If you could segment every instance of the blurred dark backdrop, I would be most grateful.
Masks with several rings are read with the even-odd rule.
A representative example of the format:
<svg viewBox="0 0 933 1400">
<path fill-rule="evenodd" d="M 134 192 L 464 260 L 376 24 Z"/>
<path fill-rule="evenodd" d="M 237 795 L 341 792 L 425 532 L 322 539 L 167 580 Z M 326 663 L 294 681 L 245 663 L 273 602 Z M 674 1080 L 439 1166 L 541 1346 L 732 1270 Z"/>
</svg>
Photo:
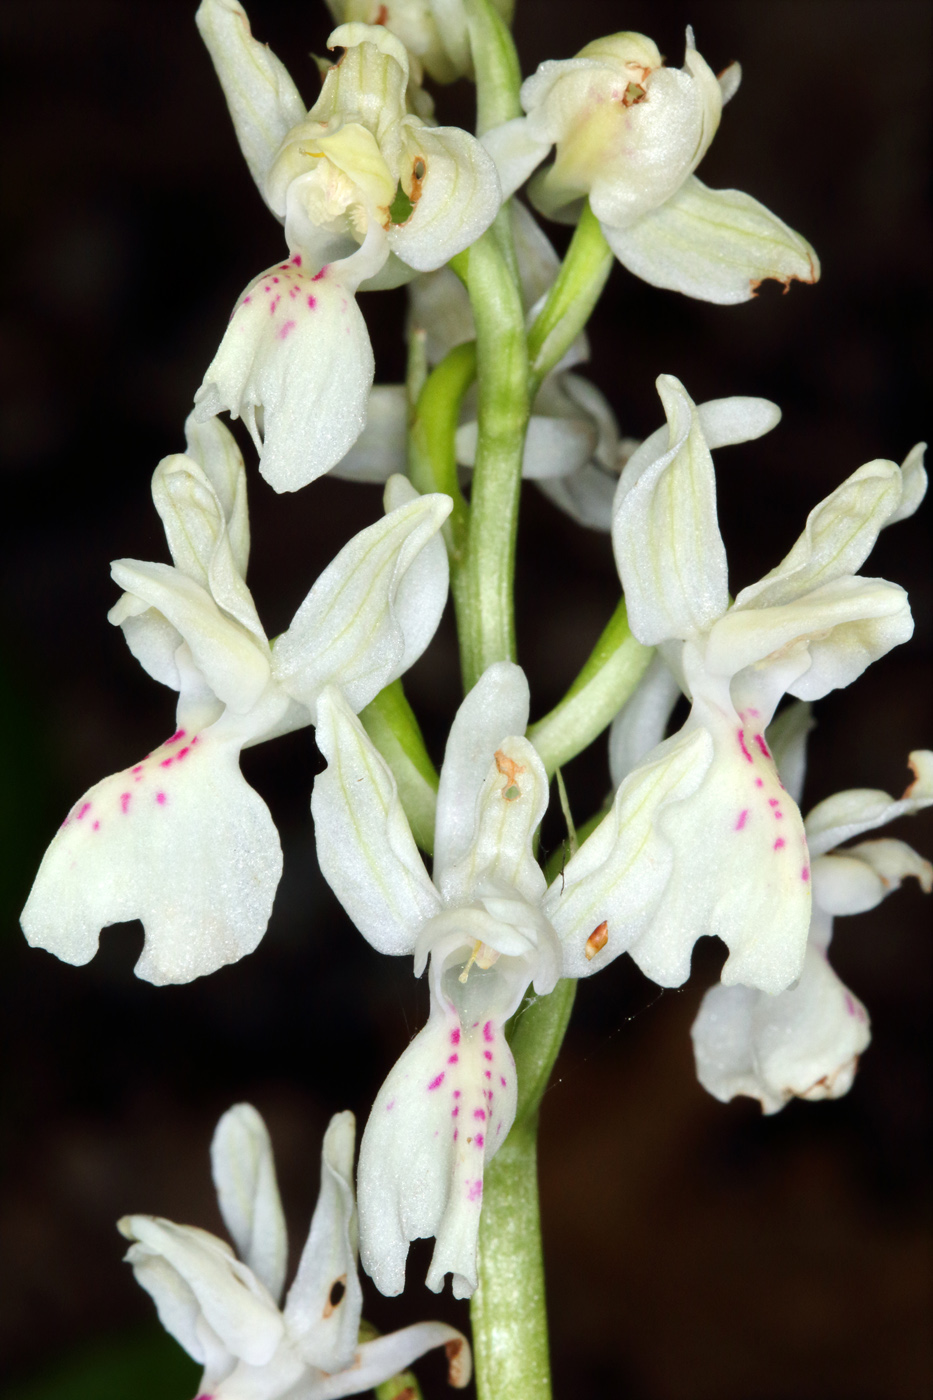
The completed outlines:
<svg viewBox="0 0 933 1400">
<path fill-rule="evenodd" d="M 152 1311 L 123 1264 L 114 1218 L 135 1209 L 219 1229 L 206 1153 L 215 1118 L 233 1101 L 248 1097 L 268 1116 L 297 1249 L 315 1197 L 320 1136 L 330 1112 L 351 1106 L 363 1122 L 376 1087 L 424 1017 L 427 996 L 406 962 L 381 959 L 349 928 L 316 871 L 307 801 L 318 759 L 309 730 L 248 753 L 243 766 L 278 821 L 287 864 L 268 935 L 250 959 L 185 988 L 156 989 L 133 978 L 140 927 L 108 929 L 90 966 L 76 970 L 25 947 L 16 920 L 45 845 L 74 798 L 100 776 L 135 760 L 172 726 L 172 696 L 145 677 L 104 617 L 115 596 L 108 560 L 167 557 L 147 485 L 158 459 L 183 445 L 182 422 L 241 286 L 281 254 L 283 237 L 249 181 L 188 4 L 177 0 L 6 0 L 1 7 L 4 204 L 0 396 L 3 511 L 0 684 L 5 750 L 0 779 L 3 1128 L 0 1216 L 6 1302 L 0 1316 L 0 1367 L 22 1377 L 88 1338 L 116 1338 Z M 929 943 L 923 899 L 908 888 L 870 915 L 838 923 L 833 961 L 871 1011 L 876 1035 L 849 1098 L 763 1117 L 750 1101 L 719 1106 L 695 1084 L 688 1030 L 704 987 L 717 976 L 722 950 L 701 945 L 689 986 L 662 994 L 623 959 L 581 989 L 571 1033 L 542 1117 L 542 1187 L 557 1391 L 566 1398 L 625 1395 L 637 1400 L 920 1400 L 930 1394 L 927 1178 Z M 747 189 L 812 239 L 824 262 L 818 288 L 768 286 L 745 307 L 715 308 L 644 287 L 617 267 L 592 329 L 592 374 L 633 436 L 659 425 L 655 375 L 677 373 L 697 400 L 736 393 L 768 395 L 785 409 L 781 428 L 761 442 L 719 454 L 720 511 L 736 590 L 778 562 L 812 505 L 864 460 L 903 456 L 929 423 L 929 4 L 869 0 L 519 1 L 517 31 L 525 72 L 623 26 L 648 32 L 678 65 L 687 21 L 715 70 L 739 57 L 746 77 L 700 173 L 709 184 Z M 907 749 L 929 742 L 930 592 L 927 513 L 884 535 L 868 568 L 909 587 L 918 624 L 915 639 L 818 707 L 806 804 L 848 785 L 902 790 Z M 617 588 L 608 540 L 573 527 L 530 489 L 519 551 L 520 650 L 541 715 L 569 684 L 614 604 Z M 323 564 L 379 510 L 378 491 L 324 479 L 299 495 L 278 499 L 252 470 L 253 588 L 270 636 L 282 629 Z M 250 17 L 310 96 L 329 27 L 323 5 L 254 0 Z M 447 625 L 407 687 L 437 759 L 459 692 L 454 635 Z M 367 1292 L 367 1315 L 386 1329 L 429 1315 L 464 1321 L 465 1307 L 422 1290 L 428 1246 L 413 1249 L 408 1295 L 390 1304 Z M 382 380 L 401 377 L 403 292 L 364 297 Z M 607 781 L 602 743 L 567 770 L 572 803 L 582 817 L 601 802 Z M 470 124 L 471 90 L 438 90 L 439 117 Z M 895 832 L 931 853 L 933 825 L 921 817 Z"/>
</svg>

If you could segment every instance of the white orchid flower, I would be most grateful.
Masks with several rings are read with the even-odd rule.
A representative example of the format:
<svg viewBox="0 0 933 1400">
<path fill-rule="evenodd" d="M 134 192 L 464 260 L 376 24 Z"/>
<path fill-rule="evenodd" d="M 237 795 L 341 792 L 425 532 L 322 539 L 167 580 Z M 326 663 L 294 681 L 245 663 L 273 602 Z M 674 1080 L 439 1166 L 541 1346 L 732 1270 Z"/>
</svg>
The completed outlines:
<svg viewBox="0 0 933 1400">
<path fill-rule="evenodd" d="M 713 1096 L 725 1103 L 740 1094 L 758 1099 L 765 1113 L 778 1112 L 793 1096 L 811 1100 L 840 1097 L 851 1088 L 859 1057 L 871 1041 L 867 1010 L 834 973 L 827 956 L 835 916 L 862 912 L 875 907 L 907 877 L 915 877 L 926 894 L 933 888 L 933 866 L 901 840 L 875 839 L 842 848 L 839 843 L 933 804 L 933 752 L 917 750 L 909 759 L 915 778 L 899 801 L 876 790 L 853 790 L 837 794 L 817 805 L 804 820 L 812 858 L 812 916 L 801 977 L 795 986 L 773 997 L 747 987 L 718 985 L 707 991 L 691 1032 L 699 1081 Z M 777 721 L 770 736 L 781 768 L 796 801 L 800 798 L 808 706 L 798 705 Z M 792 729 L 790 745 L 783 745 L 778 730 Z M 792 768 L 798 785 L 792 786 L 788 769 Z"/>
<path fill-rule="evenodd" d="M 253 952 L 265 931 L 282 868 L 279 839 L 267 808 L 239 771 L 240 749 L 315 721 L 318 696 L 327 684 L 340 684 L 352 709 L 361 709 L 420 656 L 432 637 L 447 598 L 447 556 L 438 532 L 451 507 L 448 496 L 419 496 L 403 477 L 392 478 L 386 489 L 387 517 L 352 538 L 315 583 L 286 632 L 269 645 L 244 578 L 249 544 L 243 463 L 230 432 L 216 420 L 202 426 L 188 420 L 188 452 L 163 459 L 153 478 L 153 497 L 165 527 L 174 565 L 124 560 L 112 564 L 113 577 L 126 591 L 110 613 L 145 671 L 179 692 L 175 733 L 140 762 L 99 782 L 75 804 L 46 853 L 22 916 L 27 941 L 79 966 L 94 956 L 102 927 L 139 917 L 147 936 L 136 974 L 156 984 L 188 981 Z"/>
<path fill-rule="evenodd" d="M 335 1400 L 377 1387 L 435 1346 L 448 1349 L 450 1383 L 461 1388 L 470 1382 L 470 1346 L 458 1331 L 440 1322 L 426 1322 L 359 1344 L 362 1295 L 357 1270 L 358 1223 L 353 1189 L 354 1117 L 349 1111 L 332 1117 L 323 1141 L 320 1192 L 296 1275 L 282 1304 L 287 1265 L 287 1235 L 268 1132 L 259 1113 L 250 1104 L 238 1104 L 220 1118 L 210 1150 L 221 1215 L 239 1253 L 239 1258 L 226 1242 L 201 1229 L 144 1214 L 122 1217 L 117 1227 L 132 1244 L 126 1256 L 140 1285 L 153 1297 L 162 1325 L 204 1369 L 197 1400 Z"/>
<path fill-rule="evenodd" d="M 654 42 L 639 33 L 619 33 L 587 44 L 573 60 L 545 61 L 520 90 L 525 114 L 485 134 L 482 140 L 495 158 L 507 198 L 556 147 L 554 162 L 530 184 L 531 202 L 548 217 L 574 224 L 587 197 L 612 252 L 630 271 L 651 284 L 724 305 L 754 297 L 762 279 L 817 281 L 820 272 L 816 254 L 805 240 L 749 195 L 734 190 L 712 191 L 693 174 L 718 129 L 722 107 L 739 87 L 740 69 L 735 63 L 717 79 L 696 49 L 689 27 L 682 70 L 667 68 Z"/>
<path fill-rule="evenodd" d="M 896 584 L 855 574 L 884 525 L 915 510 L 925 487 L 921 447 L 913 450 L 902 469 L 887 461 L 868 462 L 811 513 L 805 531 L 781 565 L 729 602 L 725 550 L 718 532 L 711 447 L 754 438 L 777 422 L 777 409 L 761 400 L 732 398 L 696 407 L 677 380 L 663 375 L 657 384 L 669 423 L 635 452 L 621 475 L 612 536 L 633 633 L 646 645 L 660 645 L 693 705 L 683 733 L 705 731 L 713 742 L 714 761 L 695 795 L 664 814 L 664 835 L 676 854 L 671 878 L 647 935 L 629 950 L 644 972 L 662 985 L 680 985 L 688 975 L 692 944 L 703 934 L 719 935 L 731 949 L 722 979 L 777 994 L 800 975 L 810 921 L 810 862 L 800 812 L 780 781 L 763 734 L 783 693 L 814 700 L 852 681 L 873 661 L 910 636 L 913 626 L 906 595 Z"/>
<path fill-rule="evenodd" d="M 363 429 L 374 366 L 367 330 L 353 295 L 361 284 L 395 286 L 421 271 L 438 268 L 481 236 L 495 216 L 502 198 L 494 165 L 478 141 L 457 127 L 431 127 L 408 110 L 409 62 L 404 45 L 382 25 L 346 24 L 332 32 L 328 45 L 346 50 L 339 63 L 328 68 L 318 101 L 307 111 L 286 69 L 267 47 L 254 40 L 239 0 L 202 0 L 196 19 L 223 88 L 241 147 L 265 202 L 284 224 L 289 257 L 257 278 L 244 292 L 195 399 L 201 419 L 226 410 L 245 419 L 260 454 L 260 470 L 277 491 L 294 490 L 319 477 L 343 457 Z"/>
<path fill-rule="evenodd" d="M 449 83 L 461 77 L 473 77 L 473 63 L 464 0 L 388 0 L 388 4 L 375 0 L 327 0 L 329 10 L 338 23 L 353 21 L 382 25 L 401 40 L 408 52 L 436 82 Z M 510 22 L 515 0 L 489 0 L 493 7 L 506 22 Z"/>
<path fill-rule="evenodd" d="M 553 990 L 565 960 L 562 940 L 579 949 L 584 965 L 605 943 L 605 921 L 611 918 L 617 937 L 634 937 L 649 916 L 670 870 L 654 827 L 658 812 L 694 789 L 709 763 L 704 736 L 688 737 L 631 782 L 608 817 L 549 888 L 533 854 L 533 838 L 547 804 L 548 781 L 540 758 L 524 735 L 529 711 L 528 684 L 520 667 L 504 662 L 490 666 L 459 708 L 448 741 L 438 791 L 433 881 L 427 874 L 401 808 L 392 774 L 337 691 L 325 691 L 319 702 L 318 742 L 329 763 L 315 783 L 312 803 L 320 868 L 358 929 L 379 952 L 414 955 L 419 976 L 430 959 L 431 1008 L 428 1023 L 405 1051 L 378 1094 L 362 1142 L 360 1162 L 361 1254 L 364 1266 L 384 1294 L 403 1290 L 408 1244 L 417 1237 L 437 1237 L 427 1284 L 439 1292 L 449 1271 L 455 1296 L 470 1296 L 476 1285 L 476 1251 L 485 1166 L 505 1140 L 516 1112 L 516 1071 L 503 1028 L 531 984 L 539 995 Z"/>
<path fill-rule="evenodd" d="M 621 438 L 613 412 L 599 389 L 570 369 L 589 357 L 586 338 L 582 333 L 553 372 L 545 378 L 532 406 L 523 455 L 522 476 L 534 482 L 564 512 L 591 529 L 610 530 L 612 503 L 622 467 L 638 442 Z M 370 392 L 367 424 L 356 443 L 333 471 L 340 478 L 378 482 L 405 468 L 410 407 L 405 385 L 376 385 Z M 459 278 L 448 267 L 416 277 L 408 286 L 410 330 L 423 334 L 426 363 L 435 366 L 457 345 L 473 340 L 476 334 L 468 293 Z M 523 303 L 529 324 L 557 276 L 560 265 L 556 252 L 528 210 L 516 200 L 509 204 Z M 465 397 L 455 443 L 458 464 L 472 469 L 477 447 L 476 390 Z"/>
</svg>

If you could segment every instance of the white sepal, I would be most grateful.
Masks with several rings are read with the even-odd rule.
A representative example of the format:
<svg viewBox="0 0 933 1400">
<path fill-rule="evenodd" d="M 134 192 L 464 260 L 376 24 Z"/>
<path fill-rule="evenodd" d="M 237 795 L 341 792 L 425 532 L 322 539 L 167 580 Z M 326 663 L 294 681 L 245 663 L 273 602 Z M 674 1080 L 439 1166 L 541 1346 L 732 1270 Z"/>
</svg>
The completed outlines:
<svg viewBox="0 0 933 1400">
<path fill-rule="evenodd" d="M 403 470 L 406 459 L 409 407 L 404 385 L 373 385 L 369 394 L 366 425 L 350 450 L 332 470 L 332 475 L 338 478 L 373 483 L 385 483 L 392 474 Z"/>
<path fill-rule="evenodd" d="M 809 243 L 758 201 L 738 190 L 711 190 L 692 174 L 667 201 L 632 224 L 619 225 L 601 221 L 602 230 L 616 257 L 635 275 L 652 285 L 717 304 L 730 305 L 746 301 L 755 296 L 762 281 L 774 279 L 788 287 L 792 280 L 815 284 L 821 272 L 818 257 Z"/>
<path fill-rule="evenodd" d="M 268 47 L 253 38 L 245 11 L 236 0 L 202 0 L 194 18 L 210 55 L 225 95 L 238 140 L 251 174 L 261 192 L 265 195 L 265 180 L 277 152 L 290 129 L 306 118 L 305 106 L 287 70 Z"/>
<path fill-rule="evenodd" d="M 637 688 L 612 723 L 609 739 L 609 765 L 613 788 L 617 789 L 650 750 L 662 742 L 672 711 L 681 694 L 680 686 L 661 655 L 656 654 L 652 659 Z"/>
<path fill-rule="evenodd" d="M 908 761 L 915 778 L 900 800 L 878 790 L 848 790 L 834 795 L 820 803 L 809 812 L 805 823 L 811 854 L 818 856 L 865 832 L 886 824 L 900 816 L 915 813 L 933 803 L 933 752 L 924 749 L 910 753 Z"/>
<path fill-rule="evenodd" d="M 261 473 L 277 491 L 292 491 L 316 479 L 343 458 L 363 429 L 374 365 L 367 329 L 350 288 L 333 267 L 325 267 L 312 276 L 302 270 L 300 254 L 255 279 L 240 298 L 220 346 L 195 397 L 195 416 L 202 421 L 227 409 L 233 418 L 242 416 L 259 451 Z M 256 410 L 263 409 L 263 432 L 258 431 Z"/>
<path fill-rule="evenodd" d="M 265 1124 L 253 1105 L 241 1103 L 228 1110 L 219 1120 L 211 1145 L 212 1173 L 222 1217 L 243 1262 L 265 1286 L 277 1303 L 281 1298 L 287 1262 L 287 1239 L 285 1222 L 279 1193 L 271 1144 Z"/>
<path fill-rule="evenodd" d="M 426 872 L 403 811 L 392 774 L 338 690 L 326 689 L 319 698 L 316 740 L 329 765 L 316 777 L 311 801 L 320 869 L 357 928 L 378 951 L 396 954 L 413 951 L 419 928 L 440 908 L 440 899 Z"/>
<path fill-rule="evenodd" d="M 388 245 L 407 265 L 423 272 L 440 268 L 457 253 L 473 244 L 493 221 L 503 199 L 494 162 L 477 139 L 456 127 L 429 127 L 411 117 L 402 122 L 407 162 L 401 182 L 412 198 L 413 212 L 405 223 L 389 227 Z"/>
</svg>

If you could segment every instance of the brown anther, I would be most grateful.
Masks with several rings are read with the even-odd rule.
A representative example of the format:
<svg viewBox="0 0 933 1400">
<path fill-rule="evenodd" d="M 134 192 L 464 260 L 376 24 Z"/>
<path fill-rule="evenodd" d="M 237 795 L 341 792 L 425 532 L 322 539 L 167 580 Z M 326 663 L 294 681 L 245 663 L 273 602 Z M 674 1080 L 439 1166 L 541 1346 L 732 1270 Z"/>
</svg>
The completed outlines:
<svg viewBox="0 0 933 1400">
<path fill-rule="evenodd" d="M 469 1376 L 468 1354 L 464 1353 L 464 1340 L 457 1338 L 446 1343 L 445 1348 L 448 1361 L 448 1383 L 455 1388 L 462 1388 L 467 1384 Z"/>
<path fill-rule="evenodd" d="M 332 1283 L 322 1316 L 326 1318 L 330 1317 L 342 1301 L 346 1293 L 346 1284 L 347 1276 L 345 1273 Z"/>
<path fill-rule="evenodd" d="M 513 801 L 521 796 L 521 789 L 517 781 L 518 776 L 526 771 L 524 766 L 519 765 L 501 750 L 497 750 L 494 756 L 498 772 L 506 778 L 507 782 L 502 791 L 503 798 L 507 801 Z"/>
<path fill-rule="evenodd" d="M 593 931 L 587 940 L 585 947 L 585 955 L 588 961 L 593 959 L 602 949 L 608 941 L 608 923 L 604 919 Z"/>
<path fill-rule="evenodd" d="M 411 188 L 406 191 L 413 207 L 417 205 L 422 193 L 423 183 L 426 176 L 426 162 L 423 156 L 416 156 L 413 162 Z"/>
<path fill-rule="evenodd" d="M 385 4 L 381 4 L 372 22 L 376 25 L 386 25 L 389 18 L 388 8 Z"/>
<path fill-rule="evenodd" d="M 621 101 L 621 105 L 626 108 L 636 105 L 641 102 L 646 98 L 647 94 L 645 87 L 635 82 L 629 82 L 623 94 Z"/>
</svg>

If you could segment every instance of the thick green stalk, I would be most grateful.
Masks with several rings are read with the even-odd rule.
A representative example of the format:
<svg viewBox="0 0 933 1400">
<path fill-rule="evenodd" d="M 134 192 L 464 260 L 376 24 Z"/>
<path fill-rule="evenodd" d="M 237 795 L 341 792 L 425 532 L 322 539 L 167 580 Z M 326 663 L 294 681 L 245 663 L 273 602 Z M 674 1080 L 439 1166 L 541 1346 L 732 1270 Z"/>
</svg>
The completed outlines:
<svg viewBox="0 0 933 1400">
<path fill-rule="evenodd" d="M 600 296 L 612 266 L 613 254 L 603 235 L 598 221 L 587 200 L 557 278 L 529 332 L 528 345 L 532 397 L 536 394 L 541 382 L 560 360 L 587 322 Z"/>
<path fill-rule="evenodd" d="M 549 1400 L 551 1389 L 537 1178 L 537 1130 L 539 1105 L 568 1023 L 575 991 L 575 982 L 562 980 L 548 997 L 529 997 L 513 1021 L 509 1037 L 518 1070 L 519 1100 L 515 1123 L 486 1173 L 479 1243 L 479 1284 L 470 1304 L 478 1400 Z"/>
<path fill-rule="evenodd" d="M 360 718 L 370 738 L 389 766 L 395 778 L 401 802 L 415 839 L 422 850 L 432 855 L 433 845 L 438 775 L 428 753 L 416 718 L 405 696 L 401 680 L 396 680 L 382 690 L 371 703 L 361 711 Z"/>
<path fill-rule="evenodd" d="M 455 346 L 426 378 L 412 413 L 409 434 L 409 473 L 414 486 L 422 493 L 440 491 L 450 494 L 454 503 L 452 514 L 443 528 L 453 565 L 461 562 L 466 548 L 469 509 L 460 490 L 455 452 L 455 435 L 461 402 L 476 376 L 477 353 L 475 341 Z"/>
<path fill-rule="evenodd" d="M 530 727 L 528 733 L 541 757 L 549 776 L 591 743 L 611 721 L 636 687 L 649 663 L 654 650 L 637 641 L 628 625 L 624 599 L 620 601 L 583 668 L 564 697 L 552 711 Z"/>
<path fill-rule="evenodd" d="M 480 136 L 489 129 L 521 115 L 519 92 L 521 84 L 521 69 L 513 39 L 505 22 L 488 0 L 466 0 L 466 10 L 477 85 L 477 113 L 476 134 Z"/>
<path fill-rule="evenodd" d="M 457 614 L 464 685 L 468 690 L 492 662 L 516 659 L 513 594 L 515 554 L 523 447 L 529 412 L 527 361 L 523 311 L 518 287 L 502 251 L 496 229 L 489 229 L 469 251 L 468 284 L 477 334 L 478 436 L 471 492 L 467 546 L 462 565 L 454 564 L 452 586 Z"/>
</svg>

